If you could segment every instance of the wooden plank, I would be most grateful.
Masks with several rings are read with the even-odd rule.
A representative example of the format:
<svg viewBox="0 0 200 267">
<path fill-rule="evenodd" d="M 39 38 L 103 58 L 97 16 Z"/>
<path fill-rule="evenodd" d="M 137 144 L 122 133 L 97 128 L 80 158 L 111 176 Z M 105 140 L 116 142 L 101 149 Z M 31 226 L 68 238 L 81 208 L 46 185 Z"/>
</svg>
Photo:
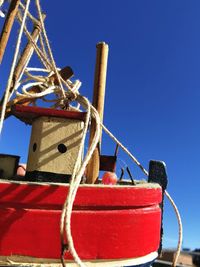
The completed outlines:
<svg viewBox="0 0 200 267">
<path fill-rule="evenodd" d="M 93 104 L 93 105 L 97 110 L 99 114 L 102 123 L 103 120 L 104 106 L 105 93 L 106 81 L 107 68 L 108 52 L 108 46 L 106 43 L 102 42 L 97 44 L 96 59 L 95 76 L 94 83 Z M 96 179 L 98 178 L 100 165 L 100 139 L 98 144 L 87 167 L 86 173 L 87 183 L 95 183 Z M 91 143 L 95 133 L 95 122 L 92 120 L 90 132 L 90 145 Z"/>
<path fill-rule="evenodd" d="M 10 263 L 12 262 L 13 266 L 19 266 L 40 267 L 63 267 L 62 263 L 60 263 L 60 259 L 46 259 L 23 256 L 22 256 L 13 255 L 8 257 L 2 256 L 0 256 L 0 266 L 11 266 Z M 130 259 L 113 259 L 109 260 L 109 259 L 102 260 L 95 259 L 97 260 L 83 260 L 84 264 L 88 267 L 106 267 L 127 266 L 133 266 L 140 265 L 146 263 L 151 262 L 157 258 L 158 254 L 157 252 L 151 252 L 151 253 L 141 257 L 138 257 Z M 67 267 L 77 267 L 77 263 L 71 260 L 65 260 Z"/>
<path fill-rule="evenodd" d="M 50 108 L 45 108 L 32 106 L 16 105 L 12 107 L 12 114 L 14 115 L 23 121 L 27 123 L 31 124 L 34 119 L 38 117 L 44 116 L 51 117 L 64 118 L 68 119 L 84 121 L 85 119 L 86 114 L 85 112 L 81 112 L 64 110 L 58 110 Z"/>
<path fill-rule="evenodd" d="M 21 0 L 12 0 L 8 11 L 1 34 L 0 39 L 0 64 L 1 64 L 4 54 L 7 44 L 10 34 L 14 21 L 18 8 L 20 1 Z"/>
</svg>

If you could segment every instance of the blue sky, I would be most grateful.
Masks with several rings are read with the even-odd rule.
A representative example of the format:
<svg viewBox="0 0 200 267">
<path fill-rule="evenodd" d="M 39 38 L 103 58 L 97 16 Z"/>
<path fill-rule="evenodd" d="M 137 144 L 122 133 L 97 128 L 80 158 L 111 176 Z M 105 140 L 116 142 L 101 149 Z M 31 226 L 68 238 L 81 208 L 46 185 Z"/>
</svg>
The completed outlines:
<svg viewBox="0 0 200 267">
<path fill-rule="evenodd" d="M 68 65 L 75 71 L 75 78 L 82 80 L 81 93 L 91 99 L 92 95 L 96 42 L 103 41 L 109 44 L 109 54 L 107 84 L 104 121 L 106 126 L 127 146 L 148 170 L 149 159 L 157 159 L 165 161 L 167 165 L 169 181 L 168 190 L 176 202 L 182 216 L 184 231 L 184 246 L 192 248 L 200 247 L 200 232 L 199 189 L 200 185 L 199 172 L 200 128 L 199 118 L 200 84 L 200 4 L 198 0 L 189 1 L 183 0 L 154 1 L 144 0 L 108 1 L 80 0 L 68 1 L 60 0 L 59 5 L 55 5 L 55 1 L 42 1 L 43 10 L 47 13 L 46 24 L 48 34 L 57 64 L 60 67 Z M 0 142 L 1 153 L 12 153 L 21 155 L 22 161 L 26 161 L 30 128 L 10 117 L 5 123 L 5 127 Z M 176 219 L 170 204 L 166 200 L 164 219 L 164 247 L 175 247 L 178 236 L 178 229 Z M 2 94 L 6 84 L 6 79 L 10 65 L 10 57 L 16 38 L 15 27 L 13 31 L 6 55 L 0 68 L 0 89 Z M 135 177 L 144 178 L 143 174 L 134 166 L 124 153 L 120 152 L 119 156 L 122 161 L 129 165 Z M 115 145 L 104 135 L 102 153 L 113 153 Z M 0 19 L 0 28 L 4 20 Z"/>
</svg>

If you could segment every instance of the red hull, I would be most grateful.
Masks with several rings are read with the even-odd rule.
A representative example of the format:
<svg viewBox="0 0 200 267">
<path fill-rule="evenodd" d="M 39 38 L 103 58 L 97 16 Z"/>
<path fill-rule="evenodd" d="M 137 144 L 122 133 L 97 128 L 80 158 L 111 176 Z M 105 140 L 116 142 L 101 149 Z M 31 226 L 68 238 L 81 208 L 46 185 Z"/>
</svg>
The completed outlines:
<svg viewBox="0 0 200 267">
<path fill-rule="evenodd" d="M 89 186 L 81 186 L 78 191 L 74 205 L 74 210 L 72 216 L 72 231 L 75 247 L 81 259 L 114 259 L 133 258 L 143 256 L 158 250 L 160 242 L 161 214 L 161 210 L 158 204 L 162 201 L 162 191 L 160 187 L 122 186 L 111 187 Z M 68 190 L 68 186 L 63 185 L 25 184 L 1 182 L 0 185 L 0 256 L 18 255 L 29 256 L 40 258 L 59 258 L 61 253 L 59 228 L 62 206 L 67 195 Z M 70 254 L 65 256 L 70 259 Z"/>
</svg>

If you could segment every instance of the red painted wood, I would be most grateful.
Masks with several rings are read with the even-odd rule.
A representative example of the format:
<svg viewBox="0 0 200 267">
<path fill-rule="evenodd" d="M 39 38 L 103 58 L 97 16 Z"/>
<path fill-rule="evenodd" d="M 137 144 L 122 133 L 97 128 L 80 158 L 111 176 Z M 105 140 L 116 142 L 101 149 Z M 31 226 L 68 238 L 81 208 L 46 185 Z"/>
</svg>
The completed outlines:
<svg viewBox="0 0 200 267">
<path fill-rule="evenodd" d="M 103 188 L 99 186 L 94 186 L 80 186 L 75 200 L 74 206 L 79 208 L 84 207 L 89 207 L 94 209 L 94 207 L 101 207 L 102 209 L 118 207 L 123 208 L 134 207 L 151 206 L 161 202 L 162 198 L 161 188 L 148 188 L 133 186 L 117 186 L 113 187 L 105 186 Z M 43 207 L 47 209 L 61 209 L 66 197 L 68 193 L 68 185 L 57 185 L 53 184 L 49 185 L 33 184 L 23 184 L 11 183 L 7 182 L 3 183 L 1 181 L 0 186 L 0 204 L 8 207 L 21 206 L 38 208 Z"/>
<path fill-rule="evenodd" d="M 31 124 L 34 119 L 38 117 L 43 116 L 57 117 L 69 119 L 74 119 L 78 120 L 85 121 L 86 112 L 81 112 L 62 110 L 58 110 L 50 108 L 45 108 L 30 106 L 18 105 L 14 105 L 12 108 L 12 114 L 19 118 L 21 120 Z"/>
<path fill-rule="evenodd" d="M 75 202 L 75 209 L 72 215 L 72 232 L 76 249 L 82 259 L 108 259 L 131 258 L 143 256 L 158 249 L 160 240 L 161 211 L 158 205 L 161 201 L 162 194 L 161 189 L 128 187 L 113 188 L 105 187 L 104 189 L 92 186 L 90 187 L 83 187 L 79 189 Z M 68 186 L 28 185 L 20 185 L 9 183 L 0 183 L 0 255 L 8 256 L 16 254 L 42 258 L 60 258 L 60 238 L 59 231 L 61 208 L 67 193 Z M 70 254 L 65 256 L 70 259 Z"/>
</svg>

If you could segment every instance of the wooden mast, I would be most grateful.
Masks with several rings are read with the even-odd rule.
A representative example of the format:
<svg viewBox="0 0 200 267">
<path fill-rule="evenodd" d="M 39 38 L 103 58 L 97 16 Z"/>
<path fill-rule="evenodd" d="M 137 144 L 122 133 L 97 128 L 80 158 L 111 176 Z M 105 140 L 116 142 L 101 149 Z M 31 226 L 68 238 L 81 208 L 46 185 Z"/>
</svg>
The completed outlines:
<svg viewBox="0 0 200 267">
<path fill-rule="evenodd" d="M 1 64 L 6 47 L 9 37 L 14 21 L 18 8 L 20 1 L 21 0 L 12 0 L 10 5 L 6 19 L 3 27 L 1 36 L 0 37 L 0 64 Z"/>
<path fill-rule="evenodd" d="M 94 82 L 93 101 L 93 105 L 97 110 L 99 114 L 101 120 L 103 123 L 104 103 L 105 95 L 106 79 L 107 69 L 108 51 L 109 49 L 107 44 L 103 42 L 101 42 L 97 44 L 96 49 L 97 47 L 96 54 L 96 58 L 95 77 Z M 97 179 L 99 174 L 100 160 L 100 147 L 101 137 L 99 141 L 99 142 L 87 167 L 86 171 L 87 183 L 95 183 L 96 179 Z M 93 120 L 91 124 L 90 134 L 90 138 L 89 142 L 91 143 L 95 133 L 95 124 Z"/>
</svg>

